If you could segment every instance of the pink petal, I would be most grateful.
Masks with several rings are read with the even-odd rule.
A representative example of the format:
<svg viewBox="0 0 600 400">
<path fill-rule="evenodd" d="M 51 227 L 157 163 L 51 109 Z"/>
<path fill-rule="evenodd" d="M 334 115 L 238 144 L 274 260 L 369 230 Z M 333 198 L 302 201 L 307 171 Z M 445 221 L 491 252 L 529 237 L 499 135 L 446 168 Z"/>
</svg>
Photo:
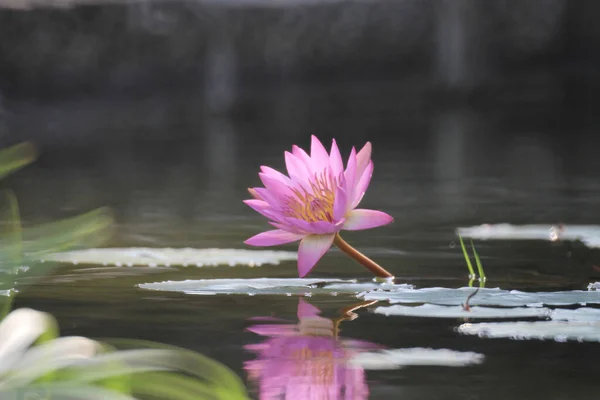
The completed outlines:
<svg viewBox="0 0 600 400">
<path fill-rule="evenodd" d="M 308 181 L 310 175 L 309 171 L 304 163 L 297 157 L 291 153 L 285 151 L 285 161 L 288 174 L 294 181 L 304 182 Z"/>
<path fill-rule="evenodd" d="M 362 199 L 370 183 L 372 177 L 373 171 L 374 166 L 372 161 L 370 161 L 364 171 L 362 175 L 359 179 L 356 185 L 352 196 L 351 209 L 356 208 Z"/>
<path fill-rule="evenodd" d="M 367 142 L 363 147 L 357 154 L 357 176 L 361 176 L 371 159 L 372 150 L 372 146 L 370 142 Z"/>
<path fill-rule="evenodd" d="M 314 171 L 313 170 L 313 164 L 311 159 L 309 155 L 301 148 L 296 145 L 292 145 L 292 154 L 294 155 L 304 163 L 307 169 L 311 175 Z"/>
<path fill-rule="evenodd" d="M 261 214 L 265 216 L 274 222 L 278 222 L 280 223 L 286 218 L 284 214 L 280 211 L 272 208 L 268 208 L 270 209 L 266 209 L 262 210 Z M 282 230 L 286 230 L 288 229 L 284 229 Z"/>
<path fill-rule="evenodd" d="M 322 144 L 314 134 L 311 137 L 311 154 L 310 154 L 313 166 L 313 173 L 319 173 L 329 165 L 329 155 L 326 150 Z"/>
<path fill-rule="evenodd" d="M 310 317 L 314 317 L 318 316 L 321 312 L 318 308 L 300 298 L 299 301 L 297 308 L 297 315 L 299 319 L 304 318 Z"/>
<path fill-rule="evenodd" d="M 248 188 L 248 191 L 255 199 L 262 200 L 259 195 L 254 188 Z"/>
<path fill-rule="evenodd" d="M 364 209 L 356 209 L 349 212 L 346 216 L 346 220 L 343 226 L 343 230 L 360 230 L 373 228 L 385 225 L 393 222 L 393 218 L 389 215 L 380 211 Z"/>
<path fill-rule="evenodd" d="M 267 188 L 256 187 L 258 188 L 253 188 L 253 190 L 257 195 L 259 200 L 262 200 L 266 202 L 270 205 L 277 208 L 280 207 L 281 203 L 281 199 L 273 193 L 266 189 Z"/>
<path fill-rule="evenodd" d="M 283 198 L 294 195 L 288 185 L 286 185 L 275 178 L 271 176 L 264 173 L 259 173 L 259 176 L 265 187 L 268 191 L 279 199 L 279 203 L 283 202 Z"/>
<path fill-rule="evenodd" d="M 246 328 L 246 330 L 259 335 L 264 336 L 272 337 L 289 336 L 297 333 L 297 326 L 292 324 L 258 324 Z"/>
<path fill-rule="evenodd" d="M 346 169 L 344 174 L 345 176 L 347 193 L 351 193 L 353 190 L 355 184 L 357 169 L 356 149 L 353 147 L 351 151 Z"/>
<path fill-rule="evenodd" d="M 298 255 L 298 269 L 300 277 L 305 277 L 314 267 L 319 260 L 332 245 L 335 234 L 330 234 L 328 235 L 310 235 L 303 238 L 300 243 Z"/>
<path fill-rule="evenodd" d="M 270 218 L 268 211 L 271 207 L 269 204 L 261 200 L 254 199 L 250 199 L 248 200 L 244 200 L 243 202 L 262 215 L 268 218 Z M 267 213 L 264 212 L 267 211 Z"/>
<path fill-rule="evenodd" d="M 341 228 L 341 223 L 334 223 L 327 221 L 322 221 L 310 222 L 303 220 L 295 218 L 288 218 L 290 217 L 284 219 L 284 222 L 292 226 L 292 230 L 306 233 L 307 234 L 325 234 L 338 232 Z"/>
<path fill-rule="evenodd" d="M 338 178 L 343 171 L 343 161 L 338 147 L 335 139 L 332 139 L 332 145 L 330 155 L 329 157 L 331 170 L 333 177 Z"/>
<path fill-rule="evenodd" d="M 345 215 L 348 210 L 348 197 L 344 189 L 340 186 L 337 186 L 334 196 L 333 216 L 335 221 L 341 220 Z"/>
<path fill-rule="evenodd" d="M 270 167 L 266 166 L 261 166 L 260 168 L 263 173 L 271 177 L 272 178 L 277 180 L 284 184 L 289 185 L 292 183 L 290 178 L 282 173 Z"/>
<path fill-rule="evenodd" d="M 304 235 L 289 232 L 282 230 L 272 230 L 260 233 L 246 240 L 244 243 L 253 246 L 271 246 L 284 244 L 293 242 L 302 239 Z"/>
</svg>

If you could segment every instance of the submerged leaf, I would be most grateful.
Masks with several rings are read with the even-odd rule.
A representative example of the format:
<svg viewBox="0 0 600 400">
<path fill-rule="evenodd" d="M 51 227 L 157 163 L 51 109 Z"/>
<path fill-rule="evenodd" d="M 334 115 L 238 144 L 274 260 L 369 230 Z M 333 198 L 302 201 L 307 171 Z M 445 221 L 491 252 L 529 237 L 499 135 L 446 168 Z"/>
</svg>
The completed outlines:
<svg viewBox="0 0 600 400">
<path fill-rule="evenodd" d="M 458 332 L 462 334 L 471 335 L 477 335 L 484 338 L 505 338 L 521 340 L 531 339 L 552 340 L 559 342 L 570 340 L 600 342 L 600 322 L 580 322 L 550 321 L 528 322 L 513 322 L 479 323 L 474 324 L 470 323 L 463 324 L 458 327 Z"/>
<path fill-rule="evenodd" d="M 184 248 L 180 249 L 168 248 L 98 248 L 45 255 L 42 259 L 48 261 L 67 262 L 77 264 L 90 264 L 138 266 L 168 266 L 172 265 L 187 266 L 210 266 L 225 265 L 234 266 L 238 265 L 257 266 L 265 264 L 278 264 L 282 261 L 297 260 L 296 252 L 229 249 L 202 249 Z"/>
<path fill-rule="evenodd" d="M 446 318 L 483 318 L 487 319 L 512 318 L 547 318 L 550 314 L 551 310 L 547 308 L 501 308 L 479 307 L 470 307 L 470 311 L 465 310 L 462 306 L 441 306 L 430 304 L 424 304 L 420 306 L 405 306 L 397 305 L 386 307 L 377 307 L 374 312 L 380 314 L 387 316 L 400 316 L 423 317 Z"/>
<path fill-rule="evenodd" d="M 297 294 L 301 295 L 324 294 L 336 295 L 340 293 L 356 294 L 362 291 L 375 289 L 381 285 L 376 283 L 359 283 L 354 280 L 294 278 L 289 279 L 265 278 L 258 278 L 254 279 L 216 279 L 173 281 L 139 284 L 139 288 L 156 290 L 182 292 L 189 294 L 211 295 L 222 294 L 240 294 L 255 295 L 259 294 L 278 295 L 288 295 Z M 383 283 L 388 288 L 402 288 L 410 287 L 410 285 L 396 285 Z"/>
<path fill-rule="evenodd" d="M 470 305 L 478 305 L 506 307 L 534 306 L 539 307 L 543 305 L 563 306 L 577 304 L 600 304 L 600 291 L 583 291 L 579 290 L 550 292 L 525 292 L 514 290 L 510 291 L 497 288 L 480 288 L 478 294 L 470 300 Z M 456 289 L 436 287 L 434 288 L 412 289 L 396 289 L 392 291 L 374 291 L 361 295 L 366 300 L 386 300 L 393 304 L 398 303 L 408 304 L 427 303 L 442 305 L 461 305 L 473 289 L 466 287 Z"/>
<path fill-rule="evenodd" d="M 600 322 L 600 309 L 586 307 L 582 307 L 574 310 L 566 309 L 557 309 L 553 310 L 550 316 L 552 320 L 560 320 L 578 322 Z"/>
<path fill-rule="evenodd" d="M 396 369 L 408 366 L 435 366 L 458 367 L 479 364 L 483 362 L 484 358 L 483 354 L 472 352 L 463 352 L 444 349 L 416 348 L 407 348 L 405 349 L 382 350 L 374 352 L 362 352 L 353 357 L 349 362 L 352 364 L 368 370 L 383 370 Z"/>
</svg>

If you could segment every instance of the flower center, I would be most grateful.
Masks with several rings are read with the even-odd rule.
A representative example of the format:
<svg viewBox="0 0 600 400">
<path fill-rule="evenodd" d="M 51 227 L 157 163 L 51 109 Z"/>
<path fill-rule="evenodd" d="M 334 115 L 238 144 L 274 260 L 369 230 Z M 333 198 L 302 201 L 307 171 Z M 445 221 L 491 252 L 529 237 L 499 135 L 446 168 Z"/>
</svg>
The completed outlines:
<svg viewBox="0 0 600 400">
<path fill-rule="evenodd" d="M 314 222 L 323 221 L 334 222 L 333 212 L 335 195 L 334 189 L 337 185 L 337 180 L 331 177 L 325 172 L 315 176 L 315 178 L 310 182 L 311 192 L 303 188 L 296 188 L 292 189 L 296 197 L 288 197 L 286 213 L 289 217 L 300 219 L 309 222 Z"/>
</svg>

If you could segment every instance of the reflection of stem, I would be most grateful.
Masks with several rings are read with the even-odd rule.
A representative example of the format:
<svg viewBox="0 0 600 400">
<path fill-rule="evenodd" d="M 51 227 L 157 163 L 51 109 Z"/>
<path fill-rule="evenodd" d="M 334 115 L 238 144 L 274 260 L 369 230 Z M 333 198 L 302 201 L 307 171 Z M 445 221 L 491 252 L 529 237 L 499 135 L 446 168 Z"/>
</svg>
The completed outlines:
<svg viewBox="0 0 600 400">
<path fill-rule="evenodd" d="M 338 232 L 336 234 L 334 240 L 334 244 L 342 251 L 354 259 L 359 263 L 366 268 L 376 276 L 383 278 L 393 278 L 393 275 L 369 258 L 355 249 L 342 239 Z"/>
<path fill-rule="evenodd" d="M 370 301 L 364 301 L 343 309 L 339 312 L 343 315 L 342 316 L 334 320 L 334 336 L 336 339 L 339 335 L 340 330 L 339 325 L 344 321 L 351 321 L 358 318 L 358 314 L 354 313 L 354 311 L 370 306 L 378 302 L 377 300 L 372 300 Z"/>
</svg>

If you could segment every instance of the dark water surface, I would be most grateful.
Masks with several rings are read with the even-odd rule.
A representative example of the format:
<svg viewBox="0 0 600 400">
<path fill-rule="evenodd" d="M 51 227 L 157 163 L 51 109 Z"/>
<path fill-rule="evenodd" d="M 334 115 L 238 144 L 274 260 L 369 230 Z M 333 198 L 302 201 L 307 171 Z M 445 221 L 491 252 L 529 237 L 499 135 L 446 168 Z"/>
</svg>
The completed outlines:
<svg viewBox="0 0 600 400">
<path fill-rule="evenodd" d="M 589 103 L 571 105 L 562 84 L 552 81 L 501 87 L 491 94 L 454 104 L 409 83 L 373 82 L 343 86 L 291 87 L 246 95 L 233 118 L 202 114 L 199 96 L 183 94 L 131 100 L 102 99 L 49 104 L 9 103 L 9 138 L 33 138 L 43 149 L 39 161 L 6 181 L 20 199 L 25 224 L 61 218 L 106 205 L 113 208 L 118 225 L 111 246 L 246 248 L 241 241 L 269 226 L 263 218 L 241 203 L 249 186 L 260 185 L 257 174 L 260 164 L 283 167 L 283 152 L 296 143 L 307 148 L 312 132 L 328 143 L 335 137 L 346 156 L 351 146 L 373 141 L 375 172 L 362 206 L 386 211 L 395 217 L 395 224 L 370 231 L 348 232 L 344 238 L 386 267 L 402 281 L 422 286 L 464 287 L 467 270 L 454 233 L 455 227 L 496 222 L 597 224 L 600 220 L 597 122 Z M 242 346 L 265 339 L 245 330 L 248 318 L 273 315 L 295 320 L 298 298 L 266 296 L 199 296 L 141 290 L 135 284 L 155 281 L 210 278 L 297 277 L 295 262 L 285 262 L 278 266 L 199 268 L 119 268 L 66 265 L 17 297 L 16 306 L 29 306 L 55 314 L 65 335 L 149 339 L 187 347 L 219 360 L 244 377 L 243 362 L 253 358 Z M 599 344 L 520 341 L 459 336 L 453 329 L 462 321 L 380 316 L 361 309 L 359 319 L 342 323 L 342 336 L 378 343 L 390 348 L 427 347 L 481 352 L 487 357 L 482 365 L 462 368 L 420 367 L 365 373 L 372 399 L 585 399 L 598 397 Z M 530 242 L 477 242 L 476 246 L 489 276 L 488 287 L 528 290 L 582 289 L 599 277 L 592 267 L 600 261 L 598 252 L 575 244 Z M 368 278 L 367 272 L 333 249 L 312 273 L 314 277 Z M 313 296 L 306 300 L 323 310 L 323 316 L 334 317 L 357 299 L 343 296 Z"/>
</svg>

